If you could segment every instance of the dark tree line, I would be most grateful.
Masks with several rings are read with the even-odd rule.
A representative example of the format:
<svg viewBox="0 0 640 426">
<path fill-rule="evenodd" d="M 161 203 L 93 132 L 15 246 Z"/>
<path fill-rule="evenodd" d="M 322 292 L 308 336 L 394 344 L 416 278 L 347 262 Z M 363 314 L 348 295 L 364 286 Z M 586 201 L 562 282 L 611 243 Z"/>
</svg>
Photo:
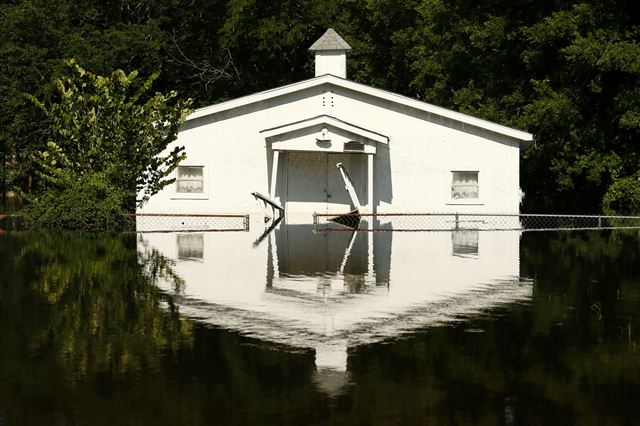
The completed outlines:
<svg viewBox="0 0 640 426">
<path fill-rule="evenodd" d="M 334 27 L 354 48 L 348 64 L 351 79 L 534 133 L 536 144 L 523 154 L 521 177 L 526 211 L 596 213 L 605 210 L 640 212 L 640 15 L 629 0 L 530 0 L 469 2 L 461 0 L 285 0 L 276 2 L 253 0 L 127 0 L 94 2 L 87 0 L 5 0 L 0 6 L 0 181 L 2 195 L 15 188 L 27 193 L 42 191 L 42 182 L 35 178 L 32 154 L 45 148 L 48 130 L 46 117 L 22 95 L 28 93 L 41 100 L 54 94 L 50 81 L 63 70 L 64 60 L 71 58 L 90 71 L 107 76 L 115 69 L 138 70 L 143 77 L 161 71 L 153 89 L 164 92 L 177 90 L 181 97 L 194 99 L 196 107 L 312 77 L 313 62 L 306 48 L 329 27 Z"/>
</svg>

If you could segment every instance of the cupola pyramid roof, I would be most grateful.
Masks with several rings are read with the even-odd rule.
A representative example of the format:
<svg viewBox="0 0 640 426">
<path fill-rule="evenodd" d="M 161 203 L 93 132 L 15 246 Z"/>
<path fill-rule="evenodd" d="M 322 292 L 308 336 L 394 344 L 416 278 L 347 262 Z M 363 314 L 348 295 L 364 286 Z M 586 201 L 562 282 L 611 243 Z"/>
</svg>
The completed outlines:
<svg viewBox="0 0 640 426">
<path fill-rule="evenodd" d="M 349 51 L 352 49 L 349 45 L 333 28 L 329 28 L 309 49 L 311 51 L 334 51 L 336 50 Z"/>
</svg>

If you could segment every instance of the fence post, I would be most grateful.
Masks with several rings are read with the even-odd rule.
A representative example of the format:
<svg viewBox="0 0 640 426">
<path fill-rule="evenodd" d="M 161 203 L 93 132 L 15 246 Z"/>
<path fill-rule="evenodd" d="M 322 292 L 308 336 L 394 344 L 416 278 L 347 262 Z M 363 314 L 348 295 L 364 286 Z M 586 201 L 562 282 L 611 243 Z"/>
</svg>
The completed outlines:
<svg viewBox="0 0 640 426">
<path fill-rule="evenodd" d="M 458 230 L 459 228 L 459 213 L 456 212 L 455 215 L 455 230 Z"/>
</svg>

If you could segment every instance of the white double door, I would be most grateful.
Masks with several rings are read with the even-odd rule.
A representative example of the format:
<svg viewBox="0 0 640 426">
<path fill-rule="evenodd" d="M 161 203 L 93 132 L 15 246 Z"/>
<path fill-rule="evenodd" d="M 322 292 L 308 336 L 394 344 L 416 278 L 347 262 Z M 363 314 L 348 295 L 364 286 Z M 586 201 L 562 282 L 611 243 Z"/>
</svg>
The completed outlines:
<svg viewBox="0 0 640 426">
<path fill-rule="evenodd" d="M 288 215 L 311 214 L 315 212 L 320 213 L 338 214 L 348 212 L 354 208 L 345 186 L 344 181 L 336 164 L 342 163 L 349 172 L 361 204 L 366 202 L 367 166 L 366 155 L 360 154 L 329 153 L 321 152 L 303 152 L 289 151 L 287 155 L 286 192 L 286 202 L 285 209 Z"/>
</svg>

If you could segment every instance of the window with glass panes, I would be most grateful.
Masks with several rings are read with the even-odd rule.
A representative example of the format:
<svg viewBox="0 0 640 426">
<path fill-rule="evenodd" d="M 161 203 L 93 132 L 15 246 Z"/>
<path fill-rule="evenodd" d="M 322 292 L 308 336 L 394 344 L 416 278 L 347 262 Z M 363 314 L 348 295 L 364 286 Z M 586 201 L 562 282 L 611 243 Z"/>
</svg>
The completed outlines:
<svg viewBox="0 0 640 426">
<path fill-rule="evenodd" d="M 454 199 L 475 199 L 479 198 L 479 171 L 452 171 L 451 198 Z"/>
<path fill-rule="evenodd" d="M 203 166 L 180 166 L 177 168 L 176 191 L 179 193 L 204 193 L 204 185 Z"/>
</svg>

